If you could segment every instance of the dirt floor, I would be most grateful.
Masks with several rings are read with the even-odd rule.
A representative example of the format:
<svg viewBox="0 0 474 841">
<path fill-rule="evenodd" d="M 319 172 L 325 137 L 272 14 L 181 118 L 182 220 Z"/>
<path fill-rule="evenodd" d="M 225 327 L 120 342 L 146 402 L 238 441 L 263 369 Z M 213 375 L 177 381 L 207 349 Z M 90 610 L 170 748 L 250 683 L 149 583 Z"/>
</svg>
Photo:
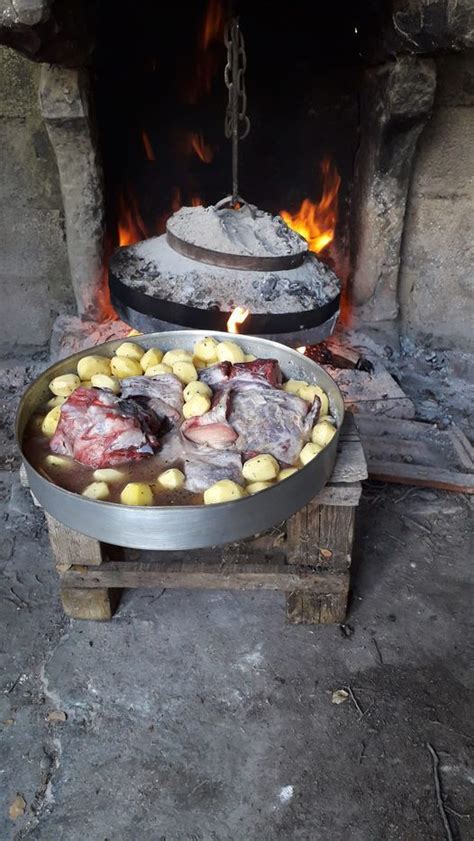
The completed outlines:
<svg viewBox="0 0 474 841">
<path fill-rule="evenodd" d="M 16 471 L 1 473 L 0 618 L 3 631 L 0 643 L 0 839 L 50 841 L 258 841 L 442 841 L 449 838 L 437 806 L 430 742 L 439 758 L 439 773 L 453 839 L 474 838 L 474 731 L 472 723 L 472 550 L 469 544 L 470 506 L 466 496 L 366 483 L 358 520 L 351 609 L 345 626 L 298 627 L 285 625 L 282 595 L 176 591 L 125 593 L 114 621 L 104 624 L 66 620 L 58 604 L 56 579 L 42 515 L 19 484 Z M 12 821 L 8 812 L 19 795 L 25 803 L 25 813 Z M 339 705 L 332 702 L 333 691 L 344 689 L 350 697 Z"/>
</svg>

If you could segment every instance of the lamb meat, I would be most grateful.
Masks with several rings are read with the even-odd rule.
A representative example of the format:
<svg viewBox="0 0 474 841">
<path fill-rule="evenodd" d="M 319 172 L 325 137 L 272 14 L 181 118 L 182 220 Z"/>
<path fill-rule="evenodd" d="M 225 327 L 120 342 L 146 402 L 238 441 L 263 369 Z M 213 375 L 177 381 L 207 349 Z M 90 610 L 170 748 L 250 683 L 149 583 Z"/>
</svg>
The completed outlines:
<svg viewBox="0 0 474 841">
<path fill-rule="evenodd" d="M 242 462 L 240 453 L 234 450 L 218 450 L 207 447 L 198 447 L 187 444 L 184 462 L 184 470 L 186 478 L 185 487 L 189 491 L 197 493 L 202 492 L 215 483 L 223 479 L 230 479 L 241 485 L 244 481 L 242 473 Z"/>
<path fill-rule="evenodd" d="M 121 463 L 136 461 L 147 455 L 153 454 L 159 447 L 158 433 L 162 422 L 149 408 L 134 400 L 126 401 L 105 390 L 80 387 L 62 405 L 59 423 L 50 444 L 51 452 L 70 456 L 81 463 L 95 468 L 110 467 Z"/>
<path fill-rule="evenodd" d="M 311 429 L 319 414 L 320 402 L 317 396 L 312 406 L 296 395 L 288 393 L 280 389 L 257 386 L 251 387 L 243 383 L 233 391 L 229 416 L 229 423 L 238 435 L 235 446 L 246 458 L 261 453 L 270 453 L 282 464 L 292 465 L 296 461 L 304 443 L 309 440 Z"/>
<path fill-rule="evenodd" d="M 257 359 L 250 362 L 233 364 L 229 362 L 219 363 L 201 371 L 199 378 L 213 389 L 217 389 L 231 384 L 234 380 L 252 382 L 266 383 L 272 386 L 279 386 L 282 381 L 282 376 L 278 361 L 273 359 Z"/>
<path fill-rule="evenodd" d="M 189 418 L 181 425 L 181 432 L 186 439 L 197 444 L 202 444 L 217 450 L 223 450 L 233 444 L 237 438 L 237 433 L 227 421 L 230 402 L 230 391 L 219 391 L 215 396 L 211 409 L 203 415 Z"/>
<path fill-rule="evenodd" d="M 171 425 L 180 421 L 182 411 L 183 401 L 182 385 L 178 378 L 171 374 L 161 374 L 153 377 L 147 377 L 141 376 L 122 379 L 122 397 L 126 398 L 133 397 L 140 397 L 147 398 L 149 407 L 158 417 L 167 419 Z"/>
</svg>

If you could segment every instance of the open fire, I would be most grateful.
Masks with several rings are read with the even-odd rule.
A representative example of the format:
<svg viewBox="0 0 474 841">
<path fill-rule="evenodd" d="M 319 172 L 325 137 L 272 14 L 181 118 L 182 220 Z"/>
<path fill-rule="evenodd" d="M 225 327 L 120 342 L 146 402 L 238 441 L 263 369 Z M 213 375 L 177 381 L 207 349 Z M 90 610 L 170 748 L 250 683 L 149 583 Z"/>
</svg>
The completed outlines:
<svg viewBox="0 0 474 841">
<path fill-rule="evenodd" d="M 338 196 L 341 180 L 336 168 L 329 157 L 325 157 L 321 164 L 321 169 L 323 178 L 321 199 L 317 202 L 311 202 L 308 198 L 304 199 L 298 212 L 293 214 L 283 209 L 280 214 L 288 226 L 305 238 L 309 246 L 309 250 L 318 254 L 332 242 L 334 238 L 338 212 Z"/>
</svg>

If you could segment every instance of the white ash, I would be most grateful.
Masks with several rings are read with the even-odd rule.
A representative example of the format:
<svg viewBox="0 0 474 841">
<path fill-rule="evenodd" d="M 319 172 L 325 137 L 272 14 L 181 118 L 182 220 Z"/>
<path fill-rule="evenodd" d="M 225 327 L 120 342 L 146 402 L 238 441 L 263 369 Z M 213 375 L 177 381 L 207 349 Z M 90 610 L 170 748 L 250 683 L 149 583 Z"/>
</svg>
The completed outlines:
<svg viewBox="0 0 474 841">
<path fill-rule="evenodd" d="M 299 254 L 308 251 L 307 242 L 298 234 L 291 230 L 280 216 L 273 216 L 249 204 L 237 210 L 229 208 L 217 209 L 213 206 L 205 207 L 183 207 L 168 220 L 167 225 L 168 230 L 182 240 L 200 247 L 224 253 L 244 256 L 267 257 Z"/>
<path fill-rule="evenodd" d="M 335 298 L 340 290 L 340 283 L 334 272 L 309 251 L 300 267 L 276 272 L 255 272 L 223 268 L 200 263 L 178 254 L 168 244 L 164 235 L 118 250 L 111 259 L 110 272 L 119 280 L 131 288 L 154 297 L 202 309 L 215 308 L 228 313 L 238 305 L 249 308 L 253 313 L 271 313 L 299 312 L 319 307 Z"/>
</svg>

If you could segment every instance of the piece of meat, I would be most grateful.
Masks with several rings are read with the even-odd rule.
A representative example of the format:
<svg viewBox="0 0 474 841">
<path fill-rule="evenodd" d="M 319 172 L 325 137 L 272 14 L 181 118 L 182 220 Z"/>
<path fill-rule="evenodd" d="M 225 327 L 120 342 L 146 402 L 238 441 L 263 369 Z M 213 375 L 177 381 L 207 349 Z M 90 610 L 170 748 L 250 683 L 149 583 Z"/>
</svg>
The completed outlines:
<svg viewBox="0 0 474 841">
<path fill-rule="evenodd" d="M 202 370 L 199 376 L 200 380 L 206 383 L 213 389 L 221 388 L 235 380 L 250 382 L 266 383 L 273 386 L 281 385 L 282 379 L 282 374 L 277 360 L 271 359 L 257 359 L 250 362 L 232 364 L 228 362 L 223 362 Z"/>
<path fill-rule="evenodd" d="M 186 478 L 185 487 L 189 491 L 197 493 L 202 492 L 215 483 L 223 479 L 230 479 L 241 485 L 245 482 L 242 473 L 242 461 L 240 453 L 233 450 L 217 450 L 206 447 L 198 447 L 187 444 L 184 462 L 184 470 Z"/>
<path fill-rule="evenodd" d="M 197 444 L 203 444 L 218 450 L 226 449 L 237 440 L 237 433 L 227 421 L 227 417 L 230 401 L 230 391 L 221 391 L 216 394 L 210 410 L 203 415 L 188 419 L 181 425 L 181 432 L 186 439 Z"/>
<path fill-rule="evenodd" d="M 121 381 L 123 398 L 134 397 L 140 397 L 147 398 L 149 406 L 158 417 L 165 418 L 172 424 L 177 423 L 181 418 L 183 403 L 183 387 L 179 379 L 172 374 L 162 374 L 152 377 L 141 376 L 126 378 Z"/>
<path fill-rule="evenodd" d="M 50 444 L 51 452 L 70 456 L 83 464 L 96 468 L 113 466 L 121 463 L 139 460 L 146 455 L 151 455 L 159 446 L 158 433 L 160 429 L 160 419 L 148 408 L 133 400 L 125 401 L 106 390 L 80 387 L 62 405 L 59 423 Z"/>
<path fill-rule="evenodd" d="M 296 395 L 285 392 L 280 389 L 257 386 L 249 387 L 245 382 L 232 391 L 231 405 L 228 417 L 231 426 L 239 436 L 234 446 L 247 457 L 262 453 L 272 454 L 282 464 L 293 465 L 297 459 L 304 443 L 309 440 L 312 427 L 319 413 L 320 402 L 317 396 L 312 406 Z"/>
</svg>

